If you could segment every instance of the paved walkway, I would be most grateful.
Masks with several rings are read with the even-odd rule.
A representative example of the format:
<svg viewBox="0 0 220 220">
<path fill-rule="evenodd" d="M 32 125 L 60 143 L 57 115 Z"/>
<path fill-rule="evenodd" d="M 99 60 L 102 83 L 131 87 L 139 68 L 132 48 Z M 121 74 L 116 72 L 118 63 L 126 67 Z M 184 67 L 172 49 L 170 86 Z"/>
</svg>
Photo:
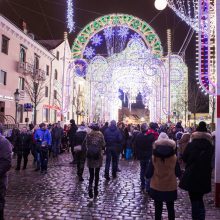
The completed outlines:
<svg viewBox="0 0 220 220">
<path fill-rule="evenodd" d="M 59 160 L 51 160 L 49 166 L 48 174 L 43 175 L 34 171 L 30 163 L 27 170 L 15 171 L 13 166 L 10 172 L 9 179 L 9 186 L 6 200 L 7 200 L 6 208 L 5 212 L 6 220 L 11 219 L 16 220 L 29 219 L 53 219 L 57 220 L 90 219 L 141 219 L 153 219 L 154 213 L 153 201 L 145 194 L 140 190 L 139 177 L 139 167 L 137 162 L 120 161 L 120 166 L 122 171 L 117 179 L 106 182 L 103 176 L 103 167 L 101 171 L 100 192 L 99 198 L 95 201 L 91 201 L 88 197 L 87 191 L 88 179 L 88 170 L 86 167 L 84 175 L 85 180 L 83 183 L 79 183 L 76 177 L 76 167 L 69 164 L 71 160 L 71 155 L 66 153 L 60 156 Z M 176 220 L 182 219 L 187 220 L 191 219 L 189 199 L 185 192 L 179 190 L 179 198 L 176 202 L 175 206 L 176 212 Z M 214 208 L 213 201 L 213 197 L 210 193 L 205 199 L 207 212 L 207 220 L 211 220 L 220 219 L 220 209 Z M 163 219 L 168 219 L 166 211 L 164 209 Z"/>
</svg>

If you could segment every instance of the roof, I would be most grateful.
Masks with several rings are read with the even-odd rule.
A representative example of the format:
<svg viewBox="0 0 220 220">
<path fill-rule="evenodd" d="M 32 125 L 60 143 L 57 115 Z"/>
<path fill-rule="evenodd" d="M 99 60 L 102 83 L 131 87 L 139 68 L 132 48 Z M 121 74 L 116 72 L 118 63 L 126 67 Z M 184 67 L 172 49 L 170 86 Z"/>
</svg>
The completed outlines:
<svg viewBox="0 0 220 220">
<path fill-rule="evenodd" d="M 38 44 L 39 43 L 47 49 L 50 50 L 54 49 L 60 45 L 64 40 L 63 39 L 60 39 L 56 40 L 37 40 Z"/>
</svg>

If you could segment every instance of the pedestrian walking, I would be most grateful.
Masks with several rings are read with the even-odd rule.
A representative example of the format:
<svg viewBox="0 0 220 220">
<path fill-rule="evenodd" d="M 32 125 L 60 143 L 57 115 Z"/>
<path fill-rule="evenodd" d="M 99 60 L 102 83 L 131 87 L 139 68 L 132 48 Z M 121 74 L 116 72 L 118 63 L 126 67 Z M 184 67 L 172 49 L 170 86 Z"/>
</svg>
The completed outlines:
<svg viewBox="0 0 220 220">
<path fill-rule="evenodd" d="M 179 187 L 187 191 L 188 191 L 191 203 L 192 213 L 192 219 L 196 219 L 203 220 L 205 219 L 205 208 L 204 204 L 203 199 L 204 194 L 211 192 L 211 186 L 212 164 L 212 158 L 214 150 L 212 143 L 212 136 L 207 132 L 207 128 L 206 123 L 202 121 L 199 125 L 196 131 L 191 136 L 191 142 L 187 146 L 183 154 L 182 158 L 185 163 L 185 171 L 179 185 Z"/>
<path fill-rule="evenodd" d="M 102 152 L 104 148 L 105 144 L 105 142 L 103 134 L 99 130 L 99 125 L 94 123 L 89 127 L 93 130 L 88 134 L 87 135 L 86 139 L 87 155 L 87 165 L 89 169 L 89 185 L 88 190 L 90 199 L 91 198 L 93 198 L 93 183 L 95 178 L 94 191 L 94 196 L 96 197 L 98 196 L 98 192 L 99 178 L 100 168 L 102 167 L 103 161 L 103 154 Z"/>
<path fill-rule="evenodd" d="M 55 123 L 53 128 L 52 129 L 51 133 L 52 139 L 52 149 L 53 157 L 58 157 L 59 153 L 60 155 L 60 150 L 61 142 L 63 135 L 63 130 L 59 123 Z"/>
<path fill-rule="evenodd" d="M 106 144 L 106 157 L 105 172 L 105 176 L 106 180 L 110 180 L 109 173 L 111 161 L 112 161 L 112 177 L 115 178 L 116 178 L 117 170 L 117 163 L 118 153 L 121 146 L 122 138 L 121 132 L 118 129 L 116 125 L 116 121 L 114 120 L 112 120 L 110 124 L 109 128 L 107 128 L 104 135 Z"/>
<path fill-rule="evenodd" d="M 140 133 L 136 136 L 135 141 L 136 148 L 137 158 L 140 162 L 140 171 L 141 189 L 146 191 L 149 192 L 150 188 L 150 179 L 146 179 L 146 174 L 150 160 L 152 156 L 153 142 L 154 144 L 155 139 L 154 135 L 152 133 L 146 134 L 148 127 L 146 123 L 143 123 L 141 126 L 141 133 Z"/>
<path fill-rule="evenodd" d="M 77 175 L 79 179 L 79 181 L 84 181 L 83 176 L 84 169 L 86 158 L 86 141 L 87 129 L 84 123 L 82 123 L 79 127 L 75 135 L 75 137 L 74 144 L 75 144 L 74 148 L 75 154 L 75 158 L 77 166 Z"/>
<path fill-rule="evenodd" d="M 165 202 L 167 207 L 168 213 L 168 220 L 174 220 L 175 218 L 174 202 L 177 198 L 177 182 L 176 177 L 181 177 L 181 171 L 177 159 L 175 152 L 176 145 L 174 141 L 169 139 L 166 133 L 162 132 L 159 136 L 157 141 L 155 141 L 153 148 L 153 154 L 152 159 L 149 165 L 149 168 L 147 174 L 147 178 L 151 178 L 150 185 L 150 195 L 154 201 L 155 211 L 155 220 L 161 220 L 162 213 L 163 207 L 163 202 Z"/>
<path fill-rule="evenodd" d="M 23 127 L 20 134 L 19 134 L 17 139 L 16 142 L 15 152 L 17 155 L 17 166 L 15 170 L 19 171 L 20 170 L 22 158 L 23 158 L 24 161 L 23 166 L 23 170 L 26 169 L 28 161 L 28 156 L 30 152 L 31 148 L 31 135 L 28 131 L 26 127 Z"/>
<path fill-rule="evenodd" d="M 71 149 L 72 156 L 73 158 L 72 162 L 69 163 L 72 164 L 76 163 L 75 158 L 74 148 L 75 142 L 74 144 L 75 136 L 76 132 L 78 128 L 75 123 L 75 120 L 71 119 L 70 122 L 71 126 L 70 124 L 70 128 L 68 132 L 68 136 Z"/>
<path fill-rule="evenodd" d="M 47 173 L 48 157 L 48 150 L 51 145 L 51 135 L 49 131 L 46 127 L 46 125 L 45 123 L 41 123 L 39 126 L 39 128 L 35 133 L 34 139 L 35 139 L 38 150 L 40 153 L 41 172 L 42 173 Z"/>
<path fill-rule="evenodd" d="M 8 179 L 7 172 L 9 171 L 11 167 L 12 157 L 12 146 L 10 142 L 3 136 L 2 137 L 3 132 L 3 128 L 1 124 L 0 126 L 0 220 L 4 220 L 4 212 L 5 200 L 7 185 Z"/>
</svg>

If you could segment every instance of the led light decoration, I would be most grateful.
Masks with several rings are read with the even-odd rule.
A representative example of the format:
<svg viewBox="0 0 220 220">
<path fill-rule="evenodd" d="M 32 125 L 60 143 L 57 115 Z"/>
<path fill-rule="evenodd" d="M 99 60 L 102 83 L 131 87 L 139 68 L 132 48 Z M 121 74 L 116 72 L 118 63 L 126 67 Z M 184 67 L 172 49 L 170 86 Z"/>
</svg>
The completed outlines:
<svg viewBox="0 0 220 220">
<path fill-rule="evenodd" d="M 144 42 L 156 57 L 161 57 L 163 54 L 163 50 L 158 36 L 152 27 L 148 24 L 142 20 L 134 16 L 125 14 L 109 14 L 111 15 L 106 15 L 98 18 L 87 25 L 77 36 L 72 46 L 72 52 L 73 58 L 84 58 L 84 52 L 88 45 L 91 41 L 92 37 L 98 33 L 103 32 L 103 39 L 104 37 L 107 49 L 108 55 L 112 55 L 116 52 L 121 52 L 120 45 L 118 49 L 112 47 L 113 43 L 113 38 L 118 36 L 118 28 L 121 28 L 120 35 L 122 34 L 125 38 L 126 30 L 131 30 L 139 35 Z M 127 42 L 129 39 L 129 35 L 127 35 L 126 37 Z M 122 30 L 123 27 L 123 32 Z"/>
<path fill-rule="evenodd" d="M 86 61 L 82 59 L 77 59 L 74 61 L 75 67 L 74 65 L 75 73 L 78 77 L 85 77 L 87 72 L 88 65 Z"/>
<path fill-rule="evenodd" d="M 73 58 L 81 57 L 86 59 L 88 63 L 88 70 L 86 76 L 86 84 L 85 101 L 90 120 L 101 121 L 101 122 L 116 119 L 117 121 L 118 113 L 118 109 L 121 109 L 122 102 L 119 98 L 119 91 L 123 91 L 124 99 L 128 100 L 128 105 L 130 109 L 133 102 L 134 103 L 138 94 L 141 94 L 144 103 L 150 111 L 150 117 L 152 121 L 166 121 L 168 109 L 168 87 L 172 86 L 176 96 L 183 93 L 183 86 L 187 81 L 185 64 L 179 56 L 172 56 L 171 64 L 172 68 L 171 73 L 171 82 L 168 82 L 168 70 L 166 57 L 162 57 L 162 49 L 160 41 L 157 35 L 149 25 L 141 20 L 131 15 L 115 14 L 103 16 L 97 19 L 85 27 L 74 42 L 72 48 Z M 98 54 L 100 48 L 105 48 L 108 53 L 102 56 Z M 95 52 L 94 46 L 97 47 Z"/>
<path fill-rule="evenodd" d="M 73 0 L 67 0 L 67 16 L 66 14 L 67 20 L 67 27 L 69 31 L 69 33 L 70 33 L 74 31 L 75 31 L 75 26 L 74 17 L 73 4 Z"/>
</svg>

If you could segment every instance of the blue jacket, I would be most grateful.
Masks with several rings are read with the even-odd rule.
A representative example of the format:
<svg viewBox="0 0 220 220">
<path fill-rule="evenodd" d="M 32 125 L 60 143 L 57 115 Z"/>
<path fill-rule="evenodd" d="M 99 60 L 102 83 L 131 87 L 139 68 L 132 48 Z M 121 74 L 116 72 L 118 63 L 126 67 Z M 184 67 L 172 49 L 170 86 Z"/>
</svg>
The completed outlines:
<svg viewBox="0 0 220 220">
<path fill-rule="evenodd" d="M 108 127 L 105 131 L 104 136 L 106 144 L 106 147 L 116 147 L 121 145 L 123 137 L 122 139 L 122 137 L 121 133 L 118 128 L 114 125 L 112 125 Z"/>
<path fill-rule="evenodd" d="M 47 141 L 47 144 L 50 145 L 51 145 L 52 140 L 51 135 L 48 129 L 44 130 L 43 130 L 39 128 L 35 133 L 34 138 L 36 142 L 39 142 L 40 139 L 42 143 L 42 141 Z"/>
</svg>

